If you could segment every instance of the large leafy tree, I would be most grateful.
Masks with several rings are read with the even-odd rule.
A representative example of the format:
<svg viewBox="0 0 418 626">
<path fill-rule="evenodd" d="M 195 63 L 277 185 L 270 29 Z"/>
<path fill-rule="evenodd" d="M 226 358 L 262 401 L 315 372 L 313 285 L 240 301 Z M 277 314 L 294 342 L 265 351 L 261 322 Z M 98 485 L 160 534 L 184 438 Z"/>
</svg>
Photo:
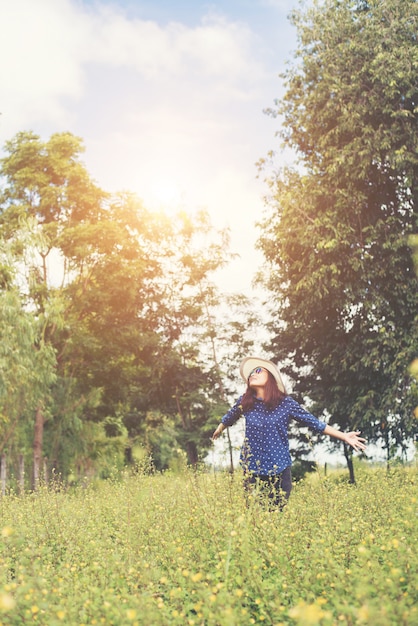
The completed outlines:
<svg viewBox="0 0 418 626">
<path fill-rule="evenodd" d="M 54 448 L 63 437 L 56 437 L 64 416 L 71 412 L 72 420 L 65 420 L 67 432 L 74 434 L 77 417 L 77 410 L 92 404 L 89 398 L 84 398 L 77 384 L 81 380 L 73 375 L 75 359 L 69 366 L 70 357 L 64 356 L 65 347 L 70 347 L 77 331 L 83 337 L 80 327 L 86 326 L 79 307 L 73 304 L 83 302 L 83 293 L 75 298 L 74 285 L 85 285 L 93 283 L 92 273 L 103 257 L 106 244 L 106 218 L 109 214 L 106 195 L 93 183 L 80 159 L 82 145 L 80 140 L 68 133 L 55 134 L 45 143 L 35 133 L 25 132 L 6 143 L 1 172 L 3 177 L 0 224 L 2 241 L 12 252 L 16 277 L 14 287 L 20 290 L 22 306 L 42 325 L 42 342 L 57 354 L 56 387 L 48 396 L 49 406 L 43 401 L 36 407 L 33 440 L 35 479 L 44 453 L 43 447 L 45 426 L 54 430 L 54 446 L 46 451 L 50 459 L 55 457 Z M 95 381 L 91 381 L 88 396 L 94 393 Z M 83 440 L 78 423 L 78 440 Z M 84 370 L 83 379 L 89 378 Z"/>
<path fill-rule="evenodd" d="M 294 62 L 283 76 L 287 91 L 270 112 L 282 118 L 282 140 L 295 154 L 295 165 L 271 176 L 271 206 L 261 227 L 260 245 L 273 269 L 267 285 L 274 295 L 273 349 L 297 384 L 295 390 L 314 401 L 313 410 L 330 413 L 333 420 L 345 429 L 359 428 L 371 439 L 383 441 L 389 459 L 395 448 L 404 447 L 414 432 L 413 408 L 416 389 L 407 371 L 418 345 L 417 315 L 418 293 L 408 236 L 417 231 L 418 171 L 418 6 L 415 0 L 324 0 L 291 15 L 298 32 L 298 45 Z"/>
<path fill-rule="evenodd" d="M 46 453 L 53 468 L 66 473 L 71 464 L 84 474 L 101 458 L 113 456 L 117 445 L 122 453 L 137 442 L 157 438 L 148 436 L 150 428 L 174 431 L 176 444 L 186 450 L 189 460 L 194 463 L 209 445 L 210 419 L 219 400 L 219 390 L 213 385 L 206 353 L 200 342 L 205 323 L 207 294 L 214 289 L 208 277 L 228 260 L 227 232 L 214 232 L 206 214 L 202 212 L 194 218 L 181 214 L 173 218 L 150 212 L 131 194 L 107 195 L 92 181 L 81 159 L 82 141 L 68 133 L 55 134 L 47 142 L 30 132 L 24 132 L 7 142 L 1 170 L 3 177 L 0 223 L 2 241 L 13 252 L 14 266 L 20 270 L 14 286 L 20 291 L 21 305 L 29 316 L 42 322 L 42 345 L 49 346 L 56 358 L 56 382 L 50 385 L 49 405 L 41 404 L 36 408 L 34 443 L 39 460 Z M 27 224 L 29 231 L 26 240 L 22 236 L 22 224 Z"/>
<path fill-rule="evenodd" d="M 227 378 L 231 360 L 237 353 L 242 354 L 243 345 L 252 345 L 254 339 L 248 337 L 250 327 L 254 325 L 248 300 L 240 296 L 232 297 L 220 293 L 213 281 L 211 274 L 228 261 L 228 232 L 222 231 L 213 234 L 207 214 L 201 211 L 193 219 L 185 214 L 179 214 L 172 222 L 172 240 L 165 255 L 165 270 L 164 274 L 166 314 L 163 319 L 165 342 L 160 344 L 154 353 L 155 360 L 147 388 L 151 394 L 148 407 L 152 409 L 150 420 L 153 432 L 147 432 L 147 438 L 154 450 L 159 441 L 167 441 L 171 435 L 173 450 L 180 449 L 185 452 L 188 462 L 194 465 L 203 458 L 211 442 L 210 438 L 221 416 L 225 412 L 229 398 L 228 390 L 223 381 Z M 167 453 L 164 460 L 154 452 L 154 457 L 159 457 L 160 466 L 165 466 L 169 460 Z M 246 324 L 238 323 L 244 316 Z"/>
<path fill-rule="evenodd" d="M 45 332 L 51 312 L 49 308 L 41 313 L 27 310 L 27 298 L 20 293 L 18 286 L 22 283 L 21 264 L 13 264 L 15 249 L 32 248 L 37 245 L 38 237 L 32 233 L 31 224 L 22 219 L 19 227 L 15 229 L 15 234 L 12 242 L 0 241 L 0 342 L 1 346 L 0 369 L 0 451 L 9 459 L 18 460 L 19 485 L 23 489 L 26 457 L 33 453 L 33 466 L 32 483 L 35 488 L 38 484 L 42 462 L 43 419 L 50 400 L 50 389 L 56 378 L 56 356 L 54 348 L 45 338 Z M 26 437 L 28 431 L 32 434 Z"/>
<path fill-rule="evenodd" d="M 25 456 L 29 456 L 33 449 L 33 472 L 34 486 L 37 486 L 42 459 L 39 455 L 39 434 L 36 429 L 38 416 L 48 403 L 50 388 L 55 379 L 55 354 L 53 348 L 43 340 L 41 322 L 24 310 L 18 292 L 14 289 L 4 289 L 0 294 L 0 453 L 6 455 L 7 459 L 20 460 L 19 480 L 22 485 Z M 32 437 L 28 441 L 26 431 L 30 428 Z M 32 440 L 33 446 L 26 446 Z"/>
</svg>

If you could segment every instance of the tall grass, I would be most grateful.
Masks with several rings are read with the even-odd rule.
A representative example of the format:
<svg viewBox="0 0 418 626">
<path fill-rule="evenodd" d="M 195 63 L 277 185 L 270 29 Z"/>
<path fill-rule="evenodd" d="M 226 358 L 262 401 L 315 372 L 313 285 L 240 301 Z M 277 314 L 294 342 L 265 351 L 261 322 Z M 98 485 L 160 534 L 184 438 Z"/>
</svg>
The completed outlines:
<svg viewBox="0 0 418 626">
<path fill-rule="evenodd" d="M 245 500 L 239 474 L 234 475 L 186 472 L 153 476 L 137 475 L 70 491 L 49 488 L 24 497 L 6 496 L 0 500 L 0 625 L 5 626 L 32 623 L 46 625 L 167 625 L 244 626 L 248 624 L 343 625 L 370 624 L 374 626 L 418 625 L 417 555 L 418 521 L 417 469 L 400 469 L 387 473 L 383 470 L 359 470 L 357 486 L 348 485 L 343 478 L 317 475 L 296 485 L 284 512 L 266 510 L 255 496 Z"/>
</svg>

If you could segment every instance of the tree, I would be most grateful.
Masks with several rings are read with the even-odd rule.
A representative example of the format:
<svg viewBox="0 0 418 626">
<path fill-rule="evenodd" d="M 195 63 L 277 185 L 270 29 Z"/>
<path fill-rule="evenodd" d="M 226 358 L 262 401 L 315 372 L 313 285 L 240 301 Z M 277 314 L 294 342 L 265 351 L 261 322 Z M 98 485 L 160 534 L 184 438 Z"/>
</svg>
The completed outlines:
<svg viewBox="0 0 418 626">
<path fill-rule="evenodd" d="M 94 185 L 79 158 L 82 147 L 80 140 L 67 133 L 53 135 L 48 142 L 43 142 L 33 132 L 20 133 L 5 145 L 6 156 L 1 161 L 2 184 L 0 225 L 2 241 L 8 245 L 13 254 L 14 266 L 20 271 L 14 287 L 19 289 L 22 307 L 39 323 L 40 343 L 53 352 L 58 351 L 60 331 L 64 329 L 65 309 L 64 294 L 75 274 L 87 265 L 87 253 L 94 254 L 90 247 L 82 259 L 72 250 L 65 247 L 68 230 L 76 230 L 80 238 L 76 245 L 86 244 L 85 231 L 94 228 L 94 224 L 103 212 L 105 194 Z M 37 407 L 33 408 L 35 416 L 33 438 L 34 460 L 34 482 L 38 480 L 43 446 L 47 407 L 40 401 Z M 60 377 L 60 353 L 55 376 Z M 26 236 L 22 238 L 22 224 L 26 226 Z M 49 423 L 54 419 L 48 411 Z"/>
<path fill-rule="evenodd" d="M 46 447 L 51 465 L 65 476 L 74 465 L 82 472 L 90 471 L 92 458 L 99 459 L 108 443 L 109 450 L 129 450 L 152 422 L 154 428 L 166 421 L 173 425 L 178 444 L 187 451 L 190 462 L 195 463 L 209 445 L 210 419 L 218 400 L 218 392 L 200 342 L 205 324 L 205 299 L 211 288 L 209 276 L 228 261 L 228 239 L 226 231 L 214 231 L 205 212 L 200 212 L 193 218 L 181 213 L 173 218 L 147 211 L 134 195 L 128 193 L 111 195 L 104 192 L 91 180 L 80 158 L 83 148 L 81 140 L 68 133 L 55 134 L 45 143 L 35 133 L 25 132 L 6 143 L 6 157 L 2 159 L 3 186 L 1 196 L 0 230 L 2 238 L 14 251 L 14 266 L 21 269 L 17 285 L 25 311 L 43 323 L 42 339 L 56 354 L 56 382 L 50 386 L 50 403 L 47 420 L 41 406 L 36 407 L 34 446 L 40 459 L 42 444 Z M 30 237 L 24 242 L 18 235 L 23 221 L 31 225 Z"/>
<path fill-rule="evenodd" d="M 164 320 L 164 332 L 165 342 L 159 345 L 149 385 L 153 401 L 151 417 L 153 430 L 160 429 L 164 442 L 170 433 L 173 438 L 173 451 L 179 448 L 185 452 L 189 463 L 195 465 L 203 459 L 211 443 L 211 436 L 227 405 L 227 391 L 223 386 L 221 369 L 228 357 L 242 346 L 245 334 L 232 336 L 230 324 L 226 334 L 223 320 L 233 300 L 221 294 L 212 281 L 212 274 L 229 260 L 227 231 L 212 232 L 207 212 L 199 212 L 194 218 L 180 213 L 173 221 L 172 242 L 165 256 L 164 283 L 166 287 L 166 298 L 167 316 Z M 240 305 L 246 312 L 248 324 L 252 324 L 248 302 L 241 298 Z M 161 440 L 154 435 L 147 438 L 155 443 Z"/>
<path fill-rule="evenodd" d="M 389 459 L 397 448 L 403 448 L 417 428 L 412 416 L 416 386 L 407 371 L 418 345 L 417 315 L 418 291 L 408 236 L 417 231 L 418 172 L 418 73 L 418 4 L 413 0 L 369 0 L 325 0 L 306 10 L 293 12 L 292 21 L 299 33 L 295 62 L 285 73 L 286 96 L 269 113 L 283 117 L 282 141 L 295 152 L 295 164 L 270 177 L 272 196 L 269 214 L 261 225 L 260 246 L 273 269 L 267 285 L 274 295 L 273 349 L 297 383 L 296 392 L 315 401 L 312 410 L 330 414 L 343 429 L 361 429 L 370 439 L 383 441 Z M 354 479 L 349 450 L 344 450 Z"/>
<path fill-rule="evenodd" d="M 39 482 L 43 460 L 42 455 L 42 433 L 44 413 L 49 401 L 49 389 L 55 378 L 56 359 L 54 350 L 44 339 L 45 316 L 36 317 L 24 309 L 18 290 L 15 285 L 15 270 L 10 261 L 10 251 L 3 244 L 1 252 L 1 267 L 2 283 L 0 289 L 0 423 L 0 453 L 9 455 L 13 459 L 21 458 L 20 467 L 23 474 L 24 456 L 23 451 L 28 452 L 28 442 L 26 437 L 25 418 L 32 424 L 33 438 L 33 485 L 36 489 Z M 18 478 L 23 487 L 23 475 Z M 22 228 L 24 236 L 28 233 Z"/>
</svg>

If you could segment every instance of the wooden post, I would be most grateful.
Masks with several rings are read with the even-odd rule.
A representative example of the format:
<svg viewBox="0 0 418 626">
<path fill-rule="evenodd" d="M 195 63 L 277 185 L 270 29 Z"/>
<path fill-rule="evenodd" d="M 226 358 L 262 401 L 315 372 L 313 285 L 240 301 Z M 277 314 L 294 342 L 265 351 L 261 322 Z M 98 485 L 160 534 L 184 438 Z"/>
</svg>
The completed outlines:
<svg viewBox="0 0 418 626">
<path fill-rule="evenodd" d="M 4 496 L 6 492 L 7 470 L 7 461 L 6 454 L 2 452 L 0 459 L 0 476 L 1 490 L 1 494 Z"/>
<path fill-rule="evenodd" d="M 41 405 L 36 408 L 34 435 L 33 454 L 33 489 L 37 490 L 40 484 L 42 460 L 43 435 L 44 419 L 43 411 Z"/>
<path fill-rule="evenodd" d="M 48 464 L 48 458 L 46 457 L 44 457 L 43 462 L 43 480 L 45 485 L 48 485 L 49 481 Z"/>
<path fill-rule="evenodd" d="M 18 477 L 19 491 L 20 495 L 23 495 L 25 488 L 25 466 L 24 455 L 20 454 L 18 458 Z"/>
</svg>

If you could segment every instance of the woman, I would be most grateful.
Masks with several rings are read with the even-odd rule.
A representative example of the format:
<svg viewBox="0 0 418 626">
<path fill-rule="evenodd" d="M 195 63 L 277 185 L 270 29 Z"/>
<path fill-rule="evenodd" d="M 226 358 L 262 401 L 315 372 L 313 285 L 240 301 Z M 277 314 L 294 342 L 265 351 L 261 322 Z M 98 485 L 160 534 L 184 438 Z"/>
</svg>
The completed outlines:
<svg viewBox="0 0 418 626">
<path fill-rule="evenodd" d="M 279 370 L 273 362 L 256 357 L 247 357 L 240 363 L 240 372 L 247 385 L 246 391 L 226 414 L 213 434 L 213 440 L 217 439 L 226 427 L 232 426 L 243 414 L 246 418 L 244 443 L 241 450 L 240 461 L 243 467 L 247 485 L 256 483 L 267 488 L 268 496 L 274 505 L 282 505 L 289 497 L 292 486 L 291 471 L 291 460 L 289 448 L 288 431 L 289 420 L 292 418 L 315 431 L 341 440 L 355 449 L 360 451 L 365 449 L 365 439 L 359 437 L 360 431 L 344 433 L 319 420 L 303 408 L 291 397 L 287 395 Z"/>
</svg>

